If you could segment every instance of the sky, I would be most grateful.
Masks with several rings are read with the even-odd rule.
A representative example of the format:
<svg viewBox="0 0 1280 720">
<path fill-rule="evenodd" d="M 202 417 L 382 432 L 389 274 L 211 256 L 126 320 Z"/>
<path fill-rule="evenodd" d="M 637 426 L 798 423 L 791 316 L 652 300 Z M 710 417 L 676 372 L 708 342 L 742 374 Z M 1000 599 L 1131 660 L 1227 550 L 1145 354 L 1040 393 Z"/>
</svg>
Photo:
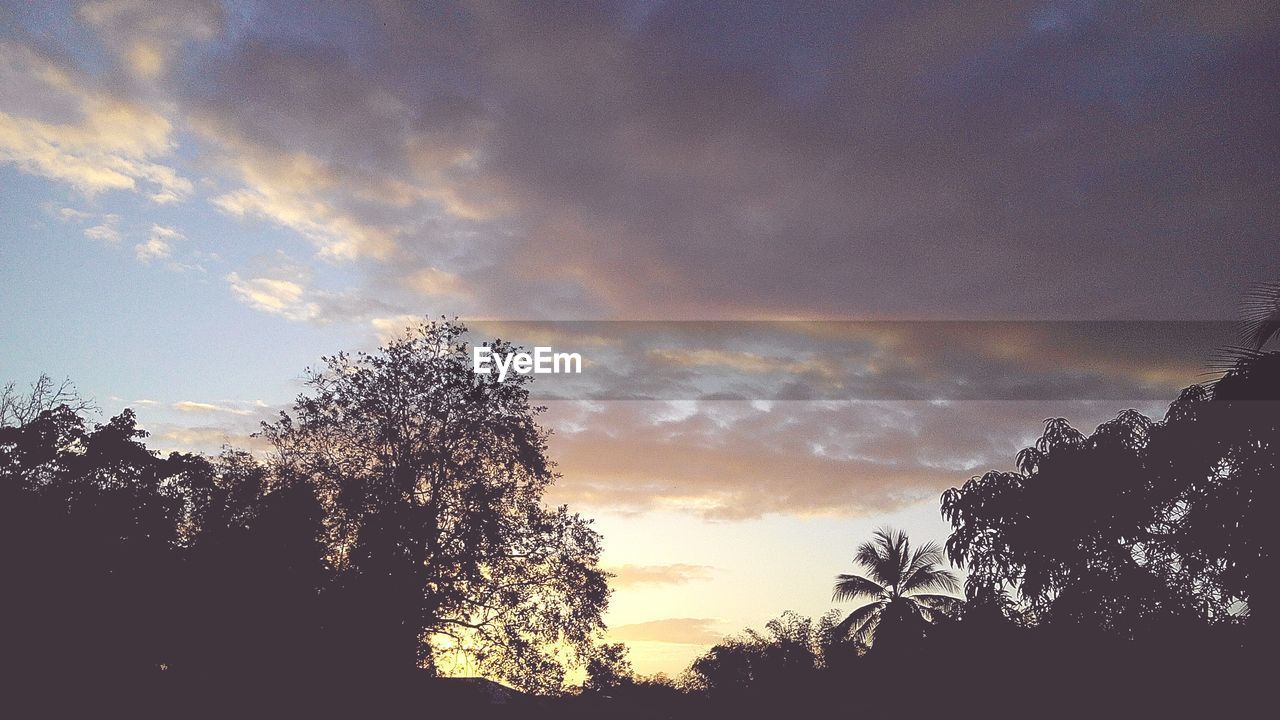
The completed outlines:
<svg viewBox="0 0 1280 720">
<path fill-rule="evenodd" d="M 464 317 L 474 329 L 583 352 L 589 367 L 578 379 L 540 380 L 561 480 L 551 496 L 596 519 L 615 578 L 608 624 L 642 672 L 678 673 L 714 640 L 790 609 L 816 615 L 828 610 L 834 574 L 852 571 L 853 548 L 881 524 L 904 528 L 918 541 L 946 539 L 937 495 L 988 469 L 1007 469 L 1048 417 L 1067 417 L 1085 430 L 1131 406 L 1158 416 L 1180 387 L 1203 379 L 1208 352 L 1226 337 L 1242 291 L 1280 275 L 1280 10 L 1271 2 L 1163 3 L 453 3 L 98 0 L 94 2 L 0 2 L 0 382 L 68 377 L 108 415 L 134 407 L 155 448 L 216 452 L 223 442 L 263 450 L 250 432 L 300 392 L 302 372 L 326 353 L 370 348 L 417 317 Z"/>
</svg>

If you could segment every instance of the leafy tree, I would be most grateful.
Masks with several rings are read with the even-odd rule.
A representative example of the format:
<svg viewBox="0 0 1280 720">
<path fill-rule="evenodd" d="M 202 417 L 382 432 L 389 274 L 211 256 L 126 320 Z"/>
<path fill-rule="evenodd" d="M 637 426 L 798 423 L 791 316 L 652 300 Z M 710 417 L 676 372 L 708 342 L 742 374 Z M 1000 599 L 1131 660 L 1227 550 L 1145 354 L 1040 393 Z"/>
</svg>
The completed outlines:
<svg viewBox="0 0 1280 720">
<path fill-rule="evenodd" d="M 1275 538 L 1273 527 L 1280 508 L 1280 377 L 1280 352 L 1255 351 L 1239 355 L 1236 364 L 1210 387 L 1191 387 L 1171 406 L 1165 421 L 1154 436 L 1147 453 L 1153 484 L 1169 489 L 1160 508 L 1163 523 L 1153 549 L 1186 570 L 1179 578 L 1185 591 L 1196 597 L 1207 620 L 1232 621 L 1237 602 L 1245 603 L 1251 641 L 1260 648 L 1277 639 L 1277 622 L 1280 618 L 1280 600 L 1274 588 Z"/>
<path fill-rule="evenodd" d="M 629 685 L 633 685 L 636 681 L 635 675 L 628 657 L 626 644 L 621 643 L 602 643 L 595 647 L 586 664 L 586 677 L 582 689 L 587 692 L 608 693 Z"/>
<path fill-rule="evenodd" d="M 247 454 L 229 451 L 214 460 L 177 452 L 163 458 L 148 450 L 131 410 L 92 428 L 80 412 L 86 405 L 41 383 L 0 426 L 0 543 L 6 548 L 4 610 L 0 615 L 0 672 L 15 692 L 6 700 L 38 702 L 38 714 L 77 716 L 104 706 L 144 715 L 173 713 L 165 703 L 196 696 L 211 714 L 287 697 L 296 709 L 301 698 L 295 690 L 333 659 L 326 651 L 318 595 L 328 579 L 318 503 L 308 487 L 275 474 Z"/>
<path fill-rule="evenodd" d="M 337 574 L 329 596 L 339 645 L 369 673 L 381 675 L 419 668 L 434 669 L 458 655 L 482 672 L 533 690 L 559 687 L 566 665 L 585 657 L 601 627 L 608 594 L 605 574 L 598 568 L 600 538 L 587 521 L 563 507 L 548 510 L 540 500 L 556 476 L 546 453 L 547 432 L 535 422 L 540 409 L 530 405 L 526 377 L 474 374 L 462 324 L 435 321 L 415 327 L 371 354 L 337 354 L 306 376 L 307 392 L 274 423 L 264 425 L 262 434 L 276 446 L 276 472 L 311 483 L 323 508 L 328 562 Z M 512 348 L 496 341 L 495 350 L 508 353 Z"/>
<path fill-rule="evenodd" d="M 1147 450 L 1162 428 L 1132 409 L 1099 427 L 1087 437 L 1061 418 L 1047 421 L 1043 437 L 1018 455 L 1019 473 L 991 472 L 943 495 L 942 508 L 954 529 L 946 547 L 952 560 L 969 566 L 968 594 L 972 598 L 1000 598 L 1007 588 L 1015 588 L 1033 617 L 1086 625 L 1129 637 L 1169 621 L 1182 621 L 1196 615 L 1194 596 L 1182 585 L 1189 569 L 1180 559 L 1161 552 L 1166 518 L 1160 508 L 1170 507 L 1176 493 L 1166 485 L 1154 482 L 1147 465 Z"/>
<path fill-rule="evenodd" d="M 971 603 L 1009 606 L 999 601 L 1012 591 L 1031 619 L 1046 622 L 1065 620 L 1126 637 L 1169 633 L 1169 624 L 1228 624 L 1239 621 L 1240 602 L 1247 603 L 1252 637 L 1274 637 L 1277 600 L 1269 577 L 1274 557 L 1274 534 L 1268 530 L 1277 514 L 1277 476 L 1280 464 L 1280 352 L 1265 350 L 1280 330 L 1280 283 L 1259 286 L 1244 297 L 1244 347 L 1226 349 L 1218 366 L 1224 373 L 1213 383 L 1186 388 L 1159 422 L 1128 409 L 1087 437 L 1061 418 L 1048 421 L 1036 445 L 1019 453 L 1016 472 L 991 471 L 943 494 L 942 509 L 954 528 L 946 547 L 952 560 L 968 567 L 967 593 Z"/>
<path fill-rule="evenodd" d="M 954 527 L 946 548 L 952 560 L 969 567 L 969 599 L 999 598 L 1012 589 L 1033 620 L 1083 625 L 1125 637 L 1167 634 L 1172 626 L 1236 622 L 1239 601 L 1254 607 L 1274 607 L 1266 581 L 1272 550 L 1267 529 L 1276 509 L 1277 451 L 1280 435 L 1274 402 L 1254 400 L 1249 385 L 1278 375 L 1251 360 L 1247 372 L 1233 368 L 1211 388 L 1196 386 L 1186 389 L 1159 423 L 1129 409 L 1086 436 L 1061 419 L 1047 421 L 1043 437 L 1018 455 L 1019 472 L 990 472 L 944 494 L 941 508 Z"/>
<path fill-rule="evenodd" d="M 752 694 L 759 695 L 794 685 L 798 679 L 819 668 L 823 657 L 822 636 L 815 627 L 813 619 L 789 611 L 767 623 L 763 633 L 749 628 L 741 634 L 722 641 L 694 661 L 689 670 L 689 685 L 714 699 Z"/>
<path fill-rule="evenodd" d="M 919 634 L 924 624 L 937 620 L 956 608 L 957 598 L 930 591 L 960 592 L 959 582 L 954 574 L 940 566 L 944 561 L 941 548 L 932 541 L 912 551 L 907 535 L 900 531 L 881 529 L 874 532 L 874 539 L 859 546 L 854 560 L 866 568 L 868 577 L 854 574 L 839 574 L 835 585 L 834 600 L 841 602 L 871 597 L 872 602 L 855 609 L 836 627 L 839 634 L 848 635 L 865 644 L 871 644 L 877 634 L 904 637 Z"/>
<path fill-rule="evenodd" d="M 1149 463 L 1158 483 L 1176 490 L 1163 509 L 1168 518 L 1162 551 L 1179 559 L 1197 575 L 1198 584 L 1219 594 L 1224 602 L 1244 601 L 1252 643 L 1259 648 L 1270 647 L 1280 636 L 1280 598 L 1274 583 L 1275 542 L 1274 523 L 1280 508 L 1280 352 L 1266 349 L 1280 339 L 1280 282 L 1258 284 L 1245 295 L 1242 305 L 1243 347 L 1227 348 L 1218 363 L 1223 375 L 1209 385 L 1189 387 L 1170 408 L 1162 433 L 1151 446 Z"/>
<path fill-rule="evenodd" d="M 4 638 L 2 673 L 15 692 L 49 692 L 60 683 L 119 696 L 155 680 L 163 665 L 174 657 L 179 634 L 172 632 L 178 618 L 179 526 L 184 513 L 180 487 L 187 467 L 183 461 L 159 459 L 147 450 L 130 410 L 91 429 L 73 407 L 62 403 L 6 419 L 22 423 L 0 425 L 0 545 L 6 552 L 4 610 L 0 615 L 0 633 Z M 70 700 L 64 696 L 52 695 L 57 702 Z"/>
<path fill-rule="evenodd" d="M 337 659 L 327 644 L 322 602 L 331 574 L 326 562 L 322 509 L 310 485 L 280 476 L 245 452 L 227 450 L 211 461 L 198 458 L 206 467 L 193 475 L 190 520 L 184 529 L 184 600 L 185 610 L 183 655 L 174 661 L 175 669 L 202 683 L 235 687 L 240 698 L 289 695 L 305 684 L 313 686 Z"/>
</svg>

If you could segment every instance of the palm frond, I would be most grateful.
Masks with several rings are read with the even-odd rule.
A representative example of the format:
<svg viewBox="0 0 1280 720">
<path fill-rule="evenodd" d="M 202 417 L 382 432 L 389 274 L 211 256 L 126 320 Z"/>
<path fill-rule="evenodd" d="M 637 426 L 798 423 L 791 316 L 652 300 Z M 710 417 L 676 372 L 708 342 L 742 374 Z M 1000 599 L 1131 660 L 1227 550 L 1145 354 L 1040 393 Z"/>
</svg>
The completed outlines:
<svg viewBox="0 0 1280 720">
<path fill-rule="evenodd" d="M 916 550 L 913 554 L 902 582 L 904 586 L 910 586 L 912 578 L 915 574 L 932 566 L 944 563 L 945 559 L 942 549 L 936 542 L 930 541 Z"/>
<path fill-rule="evenodd" d="M 1280 336 L 1280 282 L 1259 284 L 1244 294 L 1241 306 L 1241 313 L 1243 321 L 1243 338 L 1246 343 L 1259 350 L 1275 337 Z"/>
<path fill-rule="evenodd" d="M 914 573 L 900 589 L 903 594 L 914 594 L 937 590 L 957 594 L 961 592 L 961 586 L 958 577 L 950 571 L 936 566 L 932 566 Z"/>
<path fill-rule="evenodd" d="M 877 598 L 885 594 L 885 588 L 873 580 L 858 575 L 846 574 L 839 574 L 834 588 L 833 601 L 842 602 L 857 599 L 861 597 L 868 597 Z"/>
<path fill-rule="evenodd" d="M 872 541 L 868 541 L 859 545 L 854 558 L 855 562 L 866 568 L 869 575 L 881 584 L 889 584 L 888 578 L 880 574 L 886 567 L 887 560 L 880 545 Z"/>
<path fill-rule="evenodd" d="M 907 566 L 909 543 L 905 532 L 883 528 L 879 528 L 873 533 L 874 539 L 861 545 L 856 556 L 857 561 L 866 566 L 872 577 L 885 586 L 896 587 L 901 584 Z"/>
<path fill-rule="evenodd" d="M 866 626 L 882 609 L 885 601 L 878 601 L 863 606 L 853 611 L 834 628 L 835 637 L 843 638 L 852 636 L 858 638 L 863 632 Z"/>
<path fill-rule="evenodd" d="M 946 617 L 955 617 L 958 612 L 964 605 L 964 601 L 959 598 L 936 594 L 920 594 L 910 596 L 910 599 L 932 614 L 939 614 Z"/>
</svg>

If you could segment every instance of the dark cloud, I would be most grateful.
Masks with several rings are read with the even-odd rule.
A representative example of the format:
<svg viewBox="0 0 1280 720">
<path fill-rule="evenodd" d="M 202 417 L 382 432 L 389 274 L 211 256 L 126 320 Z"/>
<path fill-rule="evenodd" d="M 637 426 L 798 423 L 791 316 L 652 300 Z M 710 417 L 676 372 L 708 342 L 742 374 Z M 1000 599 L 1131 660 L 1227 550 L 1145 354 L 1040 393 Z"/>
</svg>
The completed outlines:
<svg viewBox="0 0 1280 720">
<path fill-rule="evenodd" d="M 517 255 L 548 273 L 573 274 L 616 311 L 633 315 L 965 316 L 1131 317 L 1210 316 L 1226 312 L 1243 280 L 1276 268 L 1268 249 L 1275 229 L 1275 114 L 1255 112 L 1277 99 L 1267 78 L 1277 63 L 1275 37 L 1256 30 L 1273 20 L 1241 9 L 1234 23 L 1170 22 L 1127 6 L 1047 20 L 1029 8 L 829 10 L 819 21 L 835 39 L 810 48 L 811 33 L 731 10 L 663 6 L 632 31 L 603 16 L 500 18 L 491 27 L 506 49 L 491 65 L 500 121 L 491 134 L 487 166 L 520 200 L 526 234 Z"/>
<path fill-rule="evenodd" d="M 1228 316 L 1241 288 L 1280 269 L 1272 248 L 1278 229 L 1277 87 L 1280 53 L 1274 5 L 1248 2 L 1186 6 L 982 4 L 956 7 L 811 3 L 805 6 L 688 4 L 573 6 L 468 4 L 444 7 L 388 2 L 315 5 L 301 24 L 272 7 L 253 9 L 202 52 L 192 53 L 175 93 L 229 173 L 224 205 L 300 230 L 333 255 L 374 255 L 372 293 L 425 266 L 456 274 L 476 290 L 453 309 L 510 317 L 1025 317 L 1219 318 Z"/>
</svg>

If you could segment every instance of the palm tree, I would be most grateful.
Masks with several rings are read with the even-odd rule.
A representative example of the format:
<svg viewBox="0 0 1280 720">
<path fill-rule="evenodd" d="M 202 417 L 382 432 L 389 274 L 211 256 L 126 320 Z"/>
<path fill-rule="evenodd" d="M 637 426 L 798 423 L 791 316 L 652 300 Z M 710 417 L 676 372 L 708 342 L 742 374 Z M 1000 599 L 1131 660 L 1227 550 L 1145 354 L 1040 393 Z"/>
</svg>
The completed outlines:
<svg viewBox="0 0 1280 720">
<path fill-rule="evenodd" d="M 884 625 L 903 629 L 932 622 L 954 610 L 960 602 L 958 598 L 933 592 L 938 591 L 957 593 L 961 591 L 958 578 L 950 571 L 941 567 L 944 557 L 941 547 L 932 541 L 912 551 L 907 535 L 901 531 L 879 529 L 874 532 L 874 540 L 863 543 L 857 550 L 855 561 L 866 568 L 868 577 L 854 574 L 838 574 L 833 599 L 838 602 L 869 598 L 873 601 L 856 609 L 837 627 L 838 637 L 851 636 L 861 644 L 870 644 L 879 626 Z"/>
<path fill-rule="evenodd" d="M 1257 285 L 1245 293 L 1241 306 L 1241 312 L 1244 325 L 1243 332 L 1245 342 L 1259 351 L 1272 339 L 1280 336 L 1280 282 L 1271 282 Z"/>
</svg>

